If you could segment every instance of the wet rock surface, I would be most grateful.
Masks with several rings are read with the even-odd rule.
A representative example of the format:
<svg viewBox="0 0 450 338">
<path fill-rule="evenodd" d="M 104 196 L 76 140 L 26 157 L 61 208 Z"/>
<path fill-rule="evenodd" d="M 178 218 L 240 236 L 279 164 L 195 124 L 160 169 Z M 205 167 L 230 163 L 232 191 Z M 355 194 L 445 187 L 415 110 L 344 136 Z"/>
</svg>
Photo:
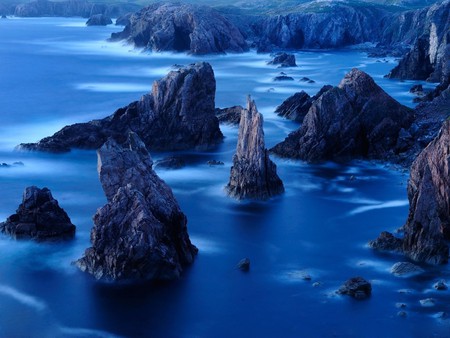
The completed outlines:
<svg viewBox="0 0 450 338">
<path fill-rule="evenodd" d="M 74 236 L 76 228 L 72 223 L 66 212 L 59 206 L 58 201 L 53 198 L 51 191 L 47 188 L 39 188 L 35 186 L 30 186 L 25 189 L 22 201 L 15 213 L 7 218 L 5 222 L 0 223 L 0 231 L 17 239 L 34 239 L 40 241 L 46 240 L 69 239 Z"/>
<path fill-rule="evenodd" d="M 156 174 L 152 168 L 153 162 L 144 144 L 135 133 L 130 133 L 127 141 L 121 145 L 111 137 L 98 151 L 98 169 L 100 178 L 108 203 L 97 211 L 93 218 L 94 226 L 91 232 L 91 247 L 86 250 L 84 256 L 75 263 L 80 269 L 93 275 L 96 279 L 122 281 L 151 280 L 171 280 L 179 277 L 185 265 L 192 263 L 197 252 L 196 247 L 191 244 L 187 231 L 187 220 L 174 197 L 170 188 Z"/>
<path fill-rule="evenodd" d="M 292 67 L 297 67 L 295 55 L 294 54 L 290 54 L 283 52 L 280 53 L 277 53 L 272 60 L 267 63 L 270 65 L 278 65 L 280 69 L 281 68 Z"/>
<path fill-rule="evenodd" d="M 402 247 L 403 243 L 402 239 L 396 237 L 392 234 L 386 231 L 383 231 L 378 238 L 369 242 L 369 246 L 374 249 L 376 249 L 382 251 L 402 251 Z"/>
<path fill-rule="evenodd" d="M 361 300 L 370 297 L 372 291 L 372 287 L 370 283 L 361 277 L 353 277 L 345 282 L 339 289 L 336 293 L 343 295 L 348 295 L 356 299 Z"/>
<path fill-rule="evenodd" d="M 419 274 L 423 273 L 424 271 L 422 268 L 412 263 L 408 262 L 399 262 L 397 263 L 396 263 L 391 267 L 390 272 L 394 275 L 400 277 L 408 277 Z"/>
</svg>

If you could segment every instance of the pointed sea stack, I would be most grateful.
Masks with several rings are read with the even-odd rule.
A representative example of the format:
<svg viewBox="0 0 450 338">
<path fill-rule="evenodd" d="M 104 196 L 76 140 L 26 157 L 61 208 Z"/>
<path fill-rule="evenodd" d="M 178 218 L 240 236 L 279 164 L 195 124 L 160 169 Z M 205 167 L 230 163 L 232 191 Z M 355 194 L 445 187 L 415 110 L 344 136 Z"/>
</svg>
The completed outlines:
<svg viewBox="0 0 450 338">
<path fill-rule="evenodd" d="M 265 147 L 263 124 L 263 116 L 257 110 L 255 102 L 248 96 L 247 108 L 242 111 L 239 127 L 239 134 L 236 152 L 233 158 L 233 164 L 230 175 L 230 180 L 226 188 L 229 195 L 238 199 L 266 199 L 284 192 L 284 186 L 276 171 L 276 165 L 270 160 L 268 151 Z"/>
<path fill-rule="evenodd" d="M 22 202 L 17 209 L 15 214 L 11 215 L 5 222 L 0 223 L 0 232 L 10 235 L 17 239 L 34 239 L 39 241 L 61 239 L 68 239 L 74 236 L 76 227 L 72 223 L 66 212 L 60 207 L 57 200 L 53 198 L 51 191 L 47 188 L 39 188 L 35 186 L 30 186 L 25 189 Z"/>
<path fill-rule="evenodd" d="M 448 263 L 449 248 L 445 241 L 450 239 L 450 175 L 449 171 L 450 165 L 450 121 L 446 120 L 443 125 L 439 134 L 419 155 L 411 167 L 410 178 L 408 185 L 408 196 L 410 207 L 408 218 L 404 228 L 403 250 L 407 256 L 414 260 L 434 264 Z"/>
<path fill-rule="evenodd" d="M 122 281 L 157 280 L 169 280 L 178 278 L 184 266 L 193 262 L 197 249 L 190 241 L 187 231 L 187 221 L 169 187 L 152 169 L 153 162 L 144 144 L 135 133 L 130 133 L 127 141 L 122 145 L 111 138 L 98 150 L 98 169 L 100 178 L 108 203 L 97 211 L 93 218 L 94 226 L 91 232 L 92 247 L 87 249 L 84 256 L 75 263 L 79 268 L 92 274 L 96 279 Z"/>
</svg>

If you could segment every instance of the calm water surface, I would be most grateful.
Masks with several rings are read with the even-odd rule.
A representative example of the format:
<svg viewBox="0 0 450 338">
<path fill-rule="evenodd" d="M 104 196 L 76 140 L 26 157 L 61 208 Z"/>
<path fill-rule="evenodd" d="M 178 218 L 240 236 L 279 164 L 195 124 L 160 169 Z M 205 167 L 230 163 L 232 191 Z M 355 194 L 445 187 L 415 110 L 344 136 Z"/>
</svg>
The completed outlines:
<svg viewBox="0 0 450 338">
<path fill-rule="evenodd" d="M 94 151 L 76 151 L 61 155 L 13 152 L 14 146 L 22 142 L 32 142 L 52 134 L 66 124 L 104 117 L 150 91 L 152 82 L 167 74 L 173 65 L 207 60 L 214 67 L 217 83 L 216 106 L 223 107 L 245 103 L 246 95 L 251 94 L 264 116 L 267 147 L 275 144 L 299 126 L 274 115 L 275 106 L 300 89 L 314 95 L 324 84 L 336 85 L 351 68 L 358 67 L 369 73 L 390 94 L 405 105 L 412 106 L 412 95 L 407 92 L 413 83 L 387 80 L 382 77 L 397 63 L 394 59 L 372 59 L 357 51 L 305 52 L 295 54 L 300 67 L 283 70 L 296 80 L 282 83 L 271 81 L 281 70 L 267 64 L 269 55 L 252 53 L 238 55 L 195 57 L 178 54 L 144 54 L 120 43 L 107 43 L 106 38 L 118 27 L 85 27 L 84 20 L 51 18 L 0 20 L 0 162 L 22 161 L 24 166 L 0 169 L 0 219 L 4 220 L 18 207 L 24 187 L 31 185 L 48 186 L 77 226 L 75 241 L 58 244 L 37 244 L 33 242 L 16 242 L 0 235 L 0 337 L 409 337 L 450 337 L 450 320 L 434 318 L 439 311 L 450 312 L 450 291 L 434 291 L 432 284 L 439 279 L 450 279 L 449 267 L 428 268 L 425 274 L 412 278 L 396 278 L 389 273 L 389 268 L 403 257 L 377 253 L 367 248 L 366 243 L 385 229 L 393 231 L 404 223 L 408 209 L 406 193 L 407 173 L 370 163 L 356 162 L 346 166 L 334 164 L 312 165 L 274 158 L 287 191 L 283 196 L 264 203 L 239 203 L 226 197 L 223 188 L 227 182 L 237 137 L 237 127 L 222 126 L 226 141 L 212 153 L 179 153 L 189 164 L 181 170 L 157 172 L 172 188 L 189 221 L 188 226 L 192 241 L 200 251 L 195 263 L 184 272 L 180 280 L 161 285 L 117 286 L 96 282 L 70 264 L 88 248 L 92 214 L 106 202 L 96 172 L 96 156 Z M 335 295 L 335 291 L 347 278 L 360 275 L 373 283 L 373 295 L 369 300 L 359 301 Z M 252 259 L 251 272 L 244 274 L 234 268 L 243 256 Z M 435 297 L 438 304 L 432 308 L 421 308 L 419 299 Z M 407 318 L 397 317 L 397 302 L 406 303 Z M 224 166 L 210 167 L 205 163 L 212 159 L 224 161 Z M 297 81 L 305 76 L 315 80 L 314 85 Z M 302 280 L 305 273 L 311 275 L 312 281 Z M 168 154 L 153 153 L 155 160 Z"/>
</svg>

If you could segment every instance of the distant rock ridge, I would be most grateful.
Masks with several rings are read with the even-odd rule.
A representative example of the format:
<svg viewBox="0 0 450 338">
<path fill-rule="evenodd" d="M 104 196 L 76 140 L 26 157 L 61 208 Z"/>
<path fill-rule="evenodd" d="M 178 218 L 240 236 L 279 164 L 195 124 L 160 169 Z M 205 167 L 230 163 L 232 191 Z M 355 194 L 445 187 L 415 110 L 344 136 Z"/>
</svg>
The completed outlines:
<svg viewBox="0 0 450 338">
<path fill-rule="evenodd" d="M 450 239 L 450 179 L 449 175 L 450 161 L 450 121 L 446 120 L 443 125 L 439 134 L 419 155 L 412 165 L 408 185 L 408 197 L 410 205 L 408 218 L 403 228 L 404 232 L 404 239 L 395 239 L 391 234 L 385 233 L 371 246 L 377 249 L 385 247 L 383 238 L 389 238 L 391 242 L 399 243 L 402 245 L 387 246 L 388 250 L 399 250 L 413 260 L 433 264 L 443 264 L 448 262 L 449 254 L 449 247 L 445 241 Z"/>
<path fill-rule="evenodd" d="M 111 138 L 98 150 L 98 172 L 108 203 L 97 211 L 93 218 L 94 226 L 91 232 L 91 247 L 86 250 L 84 256 L 76 262 L 77 266 L 100 280 L 128 281 L 151 280 L 171 280 L 179 277 L 184 266 L 193 262 L 197 249 L 190 241 L 187 231 L 187 220 L 180 208 L 169 186 L 159 178 L 152 168 L 153 162 L 144 144 L 135 133 L 130 133 L 127 141 L 123 145 Z"/>
<path fill-rule="evenodd" d="M 129 18 L 129 22 L 122 32 L 110 35 L 112 40 L 126 40 L 132 43 L 137 47 L 143 47 L 148 50 L 155 51 L 169 51 L 186 52 L 198 55 L 204 54 L 234 52 L 240 53 L 248 50 L 247 43 L 238 28 L 230 21 L 210 7 L 181 3 L 168 3 L 153 4 L 135 13 Z"/>
<path fill-rule="evenodd" d="M 36 151 L 59 152 L 66 152 L 73 148 L 90 149 L 98 149 L 111 136 L 117 139 L 126 139 L 129 130 L 137 132 L 148 148 L 152 150 L 176 150 L 193 149 L 202 150 L 209 149 L 222 142 L 223 136 L 220 130 L 218 120 L 214 113 L 216 84 L 212 67 L 208 63 L 200 62 L 170 72 L 163 78 L 154 82 L 151 93 L 145 95 L 138 101 L 132 102 L 128 106 L 119 109 L 112 115 L 103 119 L 66 126 L 52 136 L 44 138 L 37 143 L 21 144 L 17 149 Z"/>
<path fill-rule="evenodd" d="M 74 236 L 76 228 L 72 223 L 66 212 L 59 206 L 58 201 L 53 198 L 51 191 L 47 188 L 39 188 L 35 186 L 30 186 L 25 189 L 22 201 L 15 213 L 7 218 L 5 222 L 0 223 L 0 232 L 7 234 L 17 239 L 34 239 L 40 241 L 45 241 L 59 239 L 68 239 Z"/>
<path fill-rule="evenodd" d="M 229 196 L 239 199 L 260 199 L 264 200 L 280 194 L 284 192 L 284 186 L 276 171 L 276 165 L 270 160 L 268 151 L 265 147 L 263 124 L 263 115 L 257 111 L 255 102 L 249 96 L 247 100 L 247 107 L 242 112 L 239 127 L 239 133 L 236 152 L 233 158 L 233 165 L 231 169 L 229 182 L 226 188 Z"/>
<path fill-rule="evenodd" d="M 279 156 L 305 160 L 309 162 L 318 162 L 327 160 L 344 161 L 356 158 L 377 159 L 386 160 L 396 156 L 411 145 L 401 137 L 402 131 L 410 127 L 414 118 L 413 110 L 401 105 L 381 89 L 368 74 L 355 68 L 346 75 L 337 87 L 329 89 L 313 102 L 306 115 L 300 128 L 292 133 L 282 142 L 270 150 Z"/>
<path fill-rule="evenodd" d="M 95 14 L 90 17 L 86 23 L 87 26 L 105 26 L 113 23 L 110 17 L 107 16 L 103 14 Z"/>
</svg>

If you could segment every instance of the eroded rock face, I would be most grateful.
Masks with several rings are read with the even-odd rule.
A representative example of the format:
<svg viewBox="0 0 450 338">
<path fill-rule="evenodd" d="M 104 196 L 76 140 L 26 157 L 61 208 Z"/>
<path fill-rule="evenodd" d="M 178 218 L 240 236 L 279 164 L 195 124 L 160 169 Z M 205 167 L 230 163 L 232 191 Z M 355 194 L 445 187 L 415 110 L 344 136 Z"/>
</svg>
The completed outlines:
<svg viewBox="0 0 450 338">
<path fill-rule="evenodd" d="M 96 120 L 86 123 L 80 123 L 65 127 L 50 137 L 45 138 L 37 143 L 21 144 L 18 149 L 37 151 L 60 152 L 68 152 L 71 148 L 92 149 L 97 149 L 111 136 L 117 139 L 125 140 L 129 130 L 137 132 L 148 148 L 152 150 L 176 150 L 193 149 L 202 150 L 209 149 L 222 142 L 223 136 L 219 128 L 219 123 L 214 113 L 216 84 L 212 68 L 208 63 L 200 62 L 172 71 L 168 75 L 154 83 L 151 93 L 143 96 L 139 101 L 132 102 L 128 106 L 119 109 L 112 115 L 101 120 Z"/>
<path fill-rule="evenodd" d="M 197 249 L 191 244 L 187 231 L 187 221 L 172 193 L 171 189 L 156 174 L 152 168 L 153 162 L 144 144 L 135 133 L 130 133 L 127 141 L 122 145 L 111 138 L 98 150 L 98 172 L 108 203 L 97 211 L 93 218 L 94 226 L 91 232 L 92 247 L 87 249 L 84 256 L 75 263 L 80 269 L 94 275 L 96 279 L 109 280 L 167 280 L 178 278 L 184 266 L 193 262 Z"/>
<path fill-rule="evenodd" d="M 178 3 L 157 3 L 140 10 L 130 17 L 130 22 L 121 33 L 113 33 L 111 37 L 114 40 L 126 39 L 136 46 L 155 51 L 169 51 L 188 52 L 194 54 L 203 54 L 233 52 L 245 52 L 248 48 L 244 38 L 236 26 L 216 11 L 209 7 Z"/>
<path fill-rule="evenodd" d="M 276 165 L 270 160 L 268 151 L 265 147 L 263 127 L 263 117 L 257 110 L 255 102 L 248 97 L 247 108 L 242 113 L 239 128 L 239 134 L 236 152 L 233 158 L 233 164 L 230 175 L 230 179 L 226 189 L 229 195 L 238 199 L 266 199 L 284 192 L 284 187 L 282 182 L 276 172 Z"/>
<path fill-rule="evenodd" d="M 35 186 L 30 186 L 25 189 L 22 201 L 15 213 L 9 217 L 5 222 L 0 223 L 0 231 L 17 239 L 28 239 L 45 240 L 66 239 L 74 237 L 76 227 L 72 223 L 66 212 L 59 206 L 58 201 L 54 199 L 49 189 L 45 187 L 41 189 Z"/>
<path fill-rule="evenodd" d="M 446 120 L 443 125 L 437 138 L 430 143 L 419 155 L 412 165 L 408 185 L 408 196 L 410 207 L 408 218 L 404 228 L 404 238 L 403 249 L 406 255 L 414 260 L 434 264 L 448 263 L 449 249 L 444 239 L 450 239 L 450 178 L 449 174 L 450 154 L 450 121 Z"/>
<path fill-rule="evenodd" d="M 346 75 L 338 86 L 328 90 L 313 102 L 299 129 L 291 134 L 282 142 L 270 150 L 281 156 L 305 160 L 311 162 L 316 162 L 326 160 L 335 160 L 339 161 L 357 158 L 384 159 L 384 160 L 394 157 L 403 150 L 404 146 L 400 141 L 400 130 L 409 128 L 414 118 L 413 111 L 397 102 L 380 88 L 369 75 L 357 69 L 354 69 Z"/>
<path fill-rule="evenodd" d="M 107 16 L 103 14 L 95 14 L 90 17 L 86 23 L 87 26 L 105 26 L 113 23 L 110 17 Z"/>
</svg>

